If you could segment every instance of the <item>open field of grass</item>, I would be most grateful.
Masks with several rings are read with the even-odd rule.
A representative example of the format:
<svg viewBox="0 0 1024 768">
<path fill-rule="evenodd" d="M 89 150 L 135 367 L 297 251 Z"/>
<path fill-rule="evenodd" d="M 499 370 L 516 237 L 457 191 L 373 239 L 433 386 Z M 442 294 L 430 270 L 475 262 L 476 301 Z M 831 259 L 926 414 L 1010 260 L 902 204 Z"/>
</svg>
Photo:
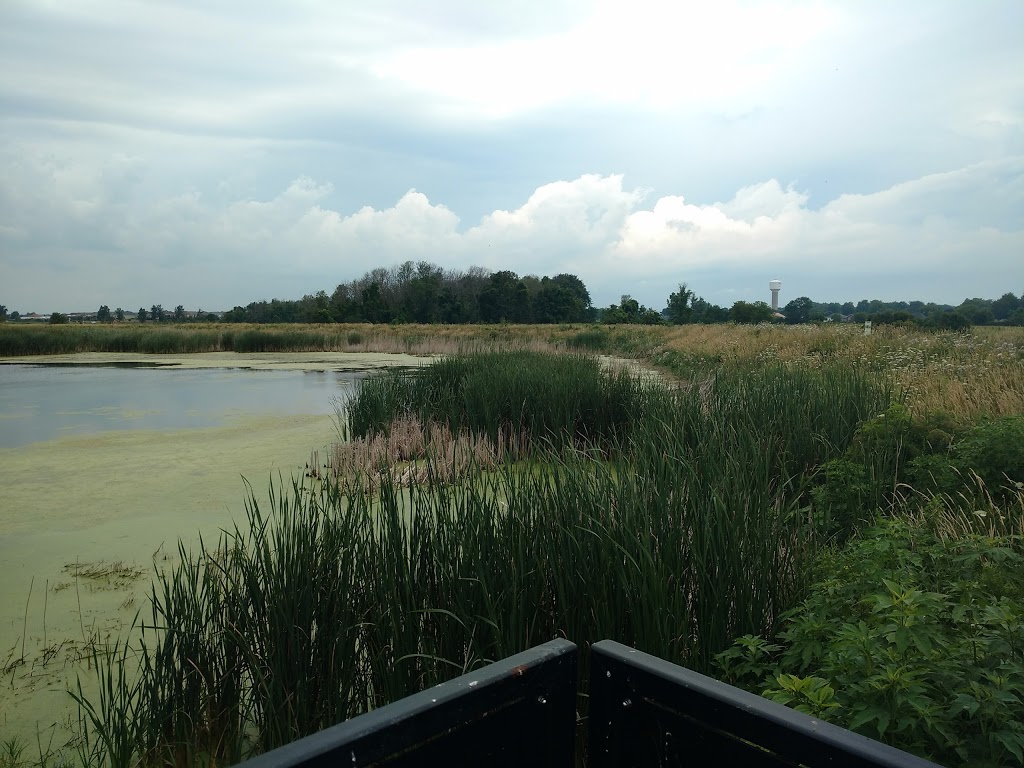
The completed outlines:
<svg viewBox="0 0 1024 768">
<path fill-rule="evenodd" d="M 158 579 L 142 619 L 144 641 L 119 644 L 95 657 L 101 697 L 82 697 L 77 762 L 93 765 L 223 763 L 272 747 L 559 635 L 582 645 L 608 637 L 695 669 L 775 687 L 774 673 L 808 677 L 833 669 L 831 681 L 805 683 L 823 703 L 824 685 L 850 684 L 848 666 L 788 667 L 779 639 L 812 607 L 829 626 L 828 588 L 843 592 L 835 616 L 857 600 L 894 599 L 877 567 L 878 584 L 848 568 L 852 581 L 845 588 L 820 586 L 828 566 L 898 522 L 886 552 L 913 540 L 980 543 L 977 567 L 990 587 L 965 591 L 979 615 L 1016 606 L 1018 583 L 1000 574 L 1024 555 L 1024 331 L 988 328 L 966 335 L 885 328 L 869 337 L 849 326 L 797 327 L 686 326 L 675 328 L 565 326 L 242 328 L 241 333 L 319 333 L 339 344 L 358 332 L 363 350 L 418 339 L 400 351 L 462 353 L 416 370 L 366 379 L 340 419 L 341 431 L 357 440 L 382 440 L 418 422 L 421 435 L 408 453 L 381 453 L 424 468 L 418 473 L 394 473 L 393 465 L 339 450 L 327 475 L 294 481 L 249 498 L 247 520 Z M 1020 730 L 973 720 L 969 711 L 937 699 L 928 705 L 945 714 L 938 730 L 887 731 L 889 713 L 852 723 L 860 731 L 934 757 L 937 733 L 963 734 L 962 764 L 1011 764 Z M 995 712 L 1024 712 L 1024 647 L 1020 615 L 986 625 L 994 674 L 1012 681 Z M 662 382 L 611 371 L 583 352 L 635 357 L 672 374 Z M 487 441 L 496 447 L 484 463 L 464 462 L 457 473 L 435 470 L 459 440 Z M 871 641 L 880 660 L 909 646 L 881 631 Z M 906 718 L 914 704 L 895 688 L 888 702 Z M 990 694 L 984 674 L 963 682 L 979 697 Z M 751 639 L 732 658 L 720 655 L 743 636 Z M 835 714 L 867 711 L 845 698 Z M 899 589 L 915 590 L 912 567 Z"/>
</svg>

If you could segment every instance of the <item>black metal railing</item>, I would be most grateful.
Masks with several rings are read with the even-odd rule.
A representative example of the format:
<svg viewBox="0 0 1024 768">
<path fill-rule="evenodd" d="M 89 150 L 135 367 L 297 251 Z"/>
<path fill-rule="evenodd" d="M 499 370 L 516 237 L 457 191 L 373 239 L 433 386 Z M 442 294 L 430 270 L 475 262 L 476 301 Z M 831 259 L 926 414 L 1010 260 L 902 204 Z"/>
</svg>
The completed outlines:
<svg viewBox="0 0 1024 768">
<path fill-rule="evenodd" d="M 925 768 L 934 764 L 894 748 L 612 641 L 602 641 L 591 647 L 589 761 L 591 768 L 658 766 L 841 766 L 853 768 Z"/>
<path fill-rule="evenodd" d="M 513 656 L 259 756 L 245 763 L 246 768 L 353 766 L 510 766 L 564 767 L 573 766 L 576 714 L 577 647 L 571 642 L 558 639 Z"/>
<path fill-rule="evenodd" d="M 935 768 L 930 762 L 620 644 L 605 640 L 591 647 L 587 763 L 592 768 L 652 768 L 664 766 L 844 766 L 870 768 Z M 578 649 L 569 641 L 555 640 L 249 760 L 244 768 L 343 766 L 539 766 L 570 768 L 576 764 L 577 690 Z"/>
</svg>

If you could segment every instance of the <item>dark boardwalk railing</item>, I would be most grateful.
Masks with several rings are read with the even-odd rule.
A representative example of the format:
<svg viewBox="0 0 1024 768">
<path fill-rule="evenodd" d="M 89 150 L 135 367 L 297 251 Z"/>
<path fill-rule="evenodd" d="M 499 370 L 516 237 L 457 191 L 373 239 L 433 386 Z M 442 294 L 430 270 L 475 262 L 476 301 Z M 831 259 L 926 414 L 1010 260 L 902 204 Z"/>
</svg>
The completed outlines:
<svg viewBox="0 0 1024 768">
<path fill-rule="evenodd" d="M 934 764 L 617 643 L 604 640 L 591 648 L 587 764 L 593 768 L 652 768 L 664 766 L 770 766 L 924 768 Z M 572 768 L 575 764 L 577 648 L 572 643 L 558 639 L 249 760 L 244 768 L 354 766 L 531 766 Z"/>
<path fill-rule="evenodd" d="M 878 742 L 612 641 L 602 641 L 591 647 L 589 762 L 591 768 L 622 768 L 666 766 L 769 766 L 923 768 L 934 764 Z"/>
<path fill-rule="evenodd" d="M 572 767 L 575 740 L 577 656 L 576 645 L 564 640 L 555 640 L 345 722 L 252 759 L 244 764 L 246 768 L 354 766 L 380 765 L 389 767 L 410 766 L 537 766 L 555 768 Z"/>
</svg>

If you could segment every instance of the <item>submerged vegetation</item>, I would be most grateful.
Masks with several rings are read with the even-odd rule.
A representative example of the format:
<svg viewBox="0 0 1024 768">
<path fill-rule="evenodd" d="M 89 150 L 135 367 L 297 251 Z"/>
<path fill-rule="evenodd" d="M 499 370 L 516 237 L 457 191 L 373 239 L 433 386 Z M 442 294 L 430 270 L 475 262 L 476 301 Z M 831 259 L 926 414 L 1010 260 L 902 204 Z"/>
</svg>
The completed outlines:
<svg viewBox="0 0 1024 768">
<path fill-rule="evenodd" d="M 314 458 L 305 479 L 276 482 L 269 495 L 252 492 L 245 521 L 158 576 L 137 624 L 142 638 L 128 638 L 95 657 L 100 695 L 80 692 L 78 759 L 97 766 L 237 761 L 559 635 L 581 644 L 612 638 L 930 757 L 970 765 L 1019 765 L 1024 694 L 1021 559 L 1024 555 L 1024 335 L 1010 329 L 984 334 L 928 334 L 895 328 L 867 337 L 844 328 L 764 327 L 599 328 L 583 325 L 526 330 L 496 326 L 465 330 L 364 327 L 291 329 L 367 349 L 404 339 L 409 351 L 461 353 L 415 370 L 367 378 L 338 417 L 343 440 L 322 465 Z M 647 359 L 668 374 L 660 379 L 612 367 L 587 354 L 596 351 Z"/>
</svg>

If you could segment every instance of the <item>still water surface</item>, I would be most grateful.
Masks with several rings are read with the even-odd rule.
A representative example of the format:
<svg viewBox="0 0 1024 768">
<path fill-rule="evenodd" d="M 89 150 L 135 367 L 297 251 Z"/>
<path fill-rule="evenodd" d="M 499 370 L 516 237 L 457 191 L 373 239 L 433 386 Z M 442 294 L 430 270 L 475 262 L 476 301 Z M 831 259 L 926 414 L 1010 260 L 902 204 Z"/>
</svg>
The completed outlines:
<svg viewBox="0 0 1024 768">
<path fill-rule="evenodd" d="M 231 418 L 249 413 L 290 415 L 305 414 L 333 414 L 333 400 L 346 397 L 356 381 L 366 376 L 366 371 L 260 371 L 241 369 L 193 369 L 111 366 L 102 367 L 34 365 L 0 365 L 0 448 L 11 448 L 61 437 L 116 430 L 201 428 L 224 425 Z"/>
<path fill-rule="evenodd" d="M 146 598 L 152 573 L 173 567 L 179 540 L 192 549 L 200 536 L 215 543 L 221 530 L 245 519 L 246 479 L 258 497 L 265 500 L 269 483 L 303 477 L 307 463 L 322 462 L 335 438 L 333 401 L 346 399 L 372 368 L 417 364 L 405 356 L 335 355 L 325 364 L 282 355 L 280 360 L 254 359 L 252 365 L 313 366 L 324 370 L 213 368 L 46 366 L 20 363 L 0 365 L 0 673 L 0 743 L 14 736 L 36 745 L 38 736 L 57 745 L 67 738 L 75 711 L 67 690 L 82 672 L 88 690 L 90 676 L 78 661 L 94 637 L 108 641 L 129 631 L 137 611 L 147 611 Z M 79 577 L 83 564 L 98 570 L 123 566 L 138 575 L 128 579 Z"/>
</svg>

